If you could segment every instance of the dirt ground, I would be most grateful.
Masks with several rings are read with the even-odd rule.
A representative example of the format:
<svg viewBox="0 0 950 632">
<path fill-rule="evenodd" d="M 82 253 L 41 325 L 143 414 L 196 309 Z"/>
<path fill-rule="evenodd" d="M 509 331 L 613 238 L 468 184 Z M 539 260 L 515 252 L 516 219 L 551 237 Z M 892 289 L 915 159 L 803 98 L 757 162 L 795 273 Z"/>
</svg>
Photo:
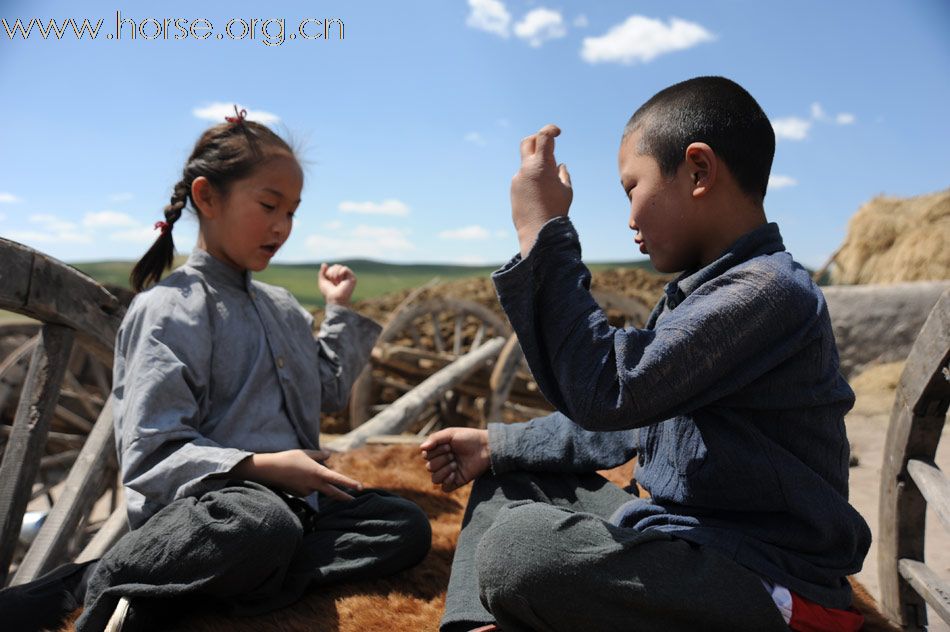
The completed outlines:
<svg viewBox="0 0 950 632">
<path fill-rule="evenodd" d="M 904 363 L 893 363 L 873 367 L 850 381 L 857 397 L 856 406 L 846 418 L 847 432 L 854 452 L 859 460 L 859 465 L 850 469 L 850 502 L 864 517 L 870 526 L 874 539 L 863 569 L 857 576 L 860 581 L 876 599 L 880 598 L 877 551 L 878 517 L 881 469 L 886 432 L 894 399 L 894 391 Z M 944 528 L 932 511 L 928 510 L 926 525 L 925 556 L 927 564 L 944 580 L 950 581 L 950 532 Z M 936 463 L 945 472 L 950 471 L 950 441 L 946 438 L 949 431 L 946 427 L 937 452 Z M 950 626 L 940 620 L 931 610 L 928 615 L 930 632 L 950 632 Z"/>
</svg>

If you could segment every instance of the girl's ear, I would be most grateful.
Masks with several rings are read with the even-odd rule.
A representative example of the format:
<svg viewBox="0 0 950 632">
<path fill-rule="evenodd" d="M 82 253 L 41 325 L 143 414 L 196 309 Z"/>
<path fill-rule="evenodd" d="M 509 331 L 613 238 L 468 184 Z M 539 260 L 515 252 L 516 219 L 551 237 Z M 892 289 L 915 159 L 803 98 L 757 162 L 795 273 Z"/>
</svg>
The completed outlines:
<svg viewBox="0 0 950 632">
<path fill-rule="evenodd" d="M 203 176 L 199 176 L 193 180 L 191 187 L 191 197 L 200 216 L 206 219 L 212 219 L 220 212 L 220 197 L 216 189 L 207 178 Z"/>
<path fill-rule="evenodd" d="M 692 186 L 692 197 L 701 197 L 707 194 L 711 188 L 715 185 L 718 173 L 718 159 L 715 153 L 707 143 L 695 142 L 687 146 L 684 166 L 688 171 Z"/>
</svg>

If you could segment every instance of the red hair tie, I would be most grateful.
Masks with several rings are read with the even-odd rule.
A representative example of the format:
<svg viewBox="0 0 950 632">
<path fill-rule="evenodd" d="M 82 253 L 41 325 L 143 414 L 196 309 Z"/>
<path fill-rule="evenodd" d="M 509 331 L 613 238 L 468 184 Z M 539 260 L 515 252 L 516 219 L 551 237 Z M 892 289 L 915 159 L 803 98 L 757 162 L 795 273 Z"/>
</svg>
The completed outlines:
<svg viewBox="0 0 950 632">
<path fill-rule="evenodd" d="M 237 104 L 234 107 L 235 112 L 235 116 L 226 116 L 225 119 L 227 122 L 233 125 L 242 125 L 246 119 L 247 114 L 247 110 L 245 109 L 238 110 Z"/>
<path fill-rule="evenodd" d="M 154 229 L 160 229 L 162 236 L 166 234 L 171 230 L 172 226 L 171 224 L 165 221 L 159 221 L 154 224 Z"/>
</svg>

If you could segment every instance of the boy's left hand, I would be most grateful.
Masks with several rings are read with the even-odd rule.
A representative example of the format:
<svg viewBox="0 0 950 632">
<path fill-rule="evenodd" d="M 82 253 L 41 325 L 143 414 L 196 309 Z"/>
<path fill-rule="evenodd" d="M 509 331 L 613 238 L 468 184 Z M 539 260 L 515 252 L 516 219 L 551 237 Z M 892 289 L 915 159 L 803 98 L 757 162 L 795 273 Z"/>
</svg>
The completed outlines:
<svg viewBox="0 0 950 632">
<path fill-rule="evenodd" d="M 554 155 L 555 137 L 561 133 L 556 125 L 547 125 L 537 133 L 522 140 L 520 147 L 521 157 L 521 168 L 512 180 L 510 193 L 512 209 L 512 218 L 518 235 L 522 257 L 526 257 L 536 239 L 538 231 L 550 219 L 568 214 L 573 195 L 570 177 L 565 164 L 557 165 Z"/>
<path fill-rule="evenodd" d="M 330 266 L 323 262 L 319 272 L 318 287 L 327 304 L 332 304 L 349 307 L 351 298 L 357 282 L 356 275 L 347 266 L 336 264 Z"/>
</svg>

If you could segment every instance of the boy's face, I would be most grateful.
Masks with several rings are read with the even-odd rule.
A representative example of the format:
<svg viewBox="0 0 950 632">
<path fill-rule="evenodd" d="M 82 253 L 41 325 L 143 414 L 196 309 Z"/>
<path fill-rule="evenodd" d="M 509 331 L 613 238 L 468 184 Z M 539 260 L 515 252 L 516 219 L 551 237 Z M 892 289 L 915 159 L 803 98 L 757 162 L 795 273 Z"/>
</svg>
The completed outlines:
<svg viewBox="0 0 950 632">
<path fill-rule="evenodd" d="M 694 207 L 692 194 L 693 183 L 685 162 L 681 164 L 674 176 L 669 178 L 662 173 L 659 164 L 653 157 L 638 153 L 637 149 L 642 131 L 637 129 L 622 141 L 618 159 L 621 183 L 630 203 L 629 227 L 636 232 L 635 243 L 639 245 L 641 253 L 648 254 L 654 267 L 662 273 L 677 272 L 699 266 L 701 259 L 701 250 L 692 217 Z"/>
</svg>

